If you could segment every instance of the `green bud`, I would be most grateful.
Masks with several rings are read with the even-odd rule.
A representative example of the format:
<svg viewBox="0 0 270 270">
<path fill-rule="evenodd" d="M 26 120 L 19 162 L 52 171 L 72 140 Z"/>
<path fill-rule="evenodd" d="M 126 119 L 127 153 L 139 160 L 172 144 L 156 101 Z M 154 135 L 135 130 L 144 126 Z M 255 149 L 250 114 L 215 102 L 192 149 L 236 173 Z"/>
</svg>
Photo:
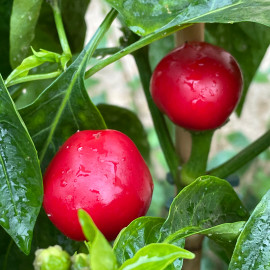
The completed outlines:
<svg viewBox="0 0 270 270">
<path fill-rule="evenodd" d="M 69 254 L 65 251 L 60 247 L 60 246 L 56 245 L 45 249 L 40 249 L 35 252 L 36 257 L 33 264 L 35 270 L 68 270 L 70 269 L 70 265 L 71 263 Z"/>
<path fill-rule="evenodd" d="M 71 257 L 72 265 L 71 270 L 90 270 L 90 256 L 88 254 L 80 253 L 79 254 L 75 254 Z"/>
</svg>

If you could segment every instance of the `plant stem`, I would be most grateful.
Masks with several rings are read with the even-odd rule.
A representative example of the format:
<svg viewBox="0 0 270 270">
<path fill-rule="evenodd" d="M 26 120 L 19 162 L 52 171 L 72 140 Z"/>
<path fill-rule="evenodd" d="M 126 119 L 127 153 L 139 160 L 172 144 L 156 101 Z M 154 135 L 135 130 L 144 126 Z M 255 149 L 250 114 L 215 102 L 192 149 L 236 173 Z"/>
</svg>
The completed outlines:
<svg viewBox="0 0 270 270">
<path fill-rule="evenodd" d="M 183 29 L 193 24 L 185 24 L 187 25 L 176 26 L 169 29 L 164 30 L 160 32 L 155 32 L 146 36 L 142 38 L 125 48 L 121 50 L 115 54 L 105 59 L 100 61 L 85 73 L 85 77 L 86 79 L 90 77 L 94 74 L 108 65 L 133 52 L 155 41 L 165 37 L 181 29 Z"/>
<path fill-rule="evenodd" d="M 90 57 L 92 57 L 98 45 L 110 27 L 115 18 L 117 17 L 118 13 L 115 9 L 112 8 L 105 18 L 88 43 L 85 48 L 88 52 L 87 51 L 88 58 L 87 62 L 88 62 Z"/>
<path fill-rule="evenodd" d="M 178 153 L 182 162 L 182 163 L 186 163 L 190 158 L 192 150 L 192 139 L 189 132 L 180 127 L 176 127 L 176 134 L 175 138 L 176 144 L 176 150 Z M 201 250 L 202 246 L 203 236 L 193 236 L 187 238 L 185 246 L 188 250 L 192 250 L 196 255 L 195 260 L 187 261 L 189 260 L 184 260 L 182 270 L 200 270 L 200 264 L 202 252 Z M 177 32 L 175 42 L 177 46 L 181 46 L 184 42 L 189 41 L 204 41 L 204 24 L 200 23 L 199 24 L 195 24 L 190 27 Z M 184 174 L 182 179 L 185 179 Z M 180 190 L 178 187 L 178 191 Z M 183 185 L 183 183 L 180 184 Z"/>
<path fill-rule="evenodd" d="M 54 72 L 43 74 L 30 75 L 16 79 L 7 83 L 6 86 L 8 87 L 17 84 L 25 82 L 33 81 L 38 80 L 49 79 L 54 78 L 60 75 L 61 73 L 61 71 L 57 71 L 55 72 Z"/>
<path fill-rule="evenodd" d="M 195 132 L 191 132 L 192 140 L 192 145 L 191 154 L 189 159 L 188 162 L 183 165 L 181 172 L 181 184 L 185 186 L 191 184 L 198 177 L 205 174 L 206 172 L 207 163 L 209 151 L 210 150 L 211 142 L 214 131 L 210 130 L 211 131 Z"/>
<path fill-rule="evenodd" d="M 71 57 L 72 56 L 68 41 L 66 35 L 64 28 L 61 12 L 58 5 L 58 0 L 51 0 L 51 5 L 53 10 L 54 18 L 56 25 L 57 30 L 61 46 L 63 50 L 64 54 Z"/>
<path fill-rule="evenodd" d="M 158 109 L 154 103 L 151 96 L 149 91 L 150 81 L 152 74 L 148 56 L 148 47 L 144 47 L 133 54 L 137 65 L 145 95 L 147 100 L 148 105 L 152 118 L 157 135 L 163 152 L 167 163 L 171 173 L 174 179 L 175 183 L 177 183 L 179 161 L 170 135 L 163 115 Z"/>
<path fill-rule="evenodd" d="M 220 178 L 225 178 L 232 174 L 233 173 L 253 159 L 262 152 L 267 149 L 270 145 L 270 130 L 267 131 L 267 132 L 240 152 L 236 155 L 226 162 L 215 168 L 206 173 L 216 176 Z"/>
<path fill-rule="evenodd" d="M 100 48 L 96 49 L 93 55 L 93 57 L 99 57 L 104 58 L 105 56 L 114 54 L 118 52 L 122 49 L 124 48 L 120 47 L 110 47 L 108 48 Z"/>
</svg>

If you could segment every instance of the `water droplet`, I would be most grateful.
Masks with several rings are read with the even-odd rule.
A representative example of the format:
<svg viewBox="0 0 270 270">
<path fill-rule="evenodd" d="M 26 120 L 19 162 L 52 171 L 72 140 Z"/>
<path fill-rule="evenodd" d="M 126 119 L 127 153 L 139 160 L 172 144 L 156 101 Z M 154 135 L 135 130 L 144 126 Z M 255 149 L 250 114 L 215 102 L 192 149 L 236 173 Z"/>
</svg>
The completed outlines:
<svg viewBox="0 0 270 270">
<path fill-rule="evenodd" d="M 83 150 L 83 147 L 80 147 L 77 149 L 79 152 Z"/>
<path fill-rule="evenodd" d="M 62 183 L 60 184 L 62 187 L 66 187 L 67 186 L 67 182 L 64 180 L 60 182 Z"/>
<path fill-rule="evenodd" d="M 48 218 L 49 217 L 53 216 L 51 214 L 47 214 Z"/>
<path fill-rule="evenodd" d="M 198 99 L 194 99 L 192 102 L 193 105 L 194 103 L 194 105 L 200 100 Z"/>
<path fill-rule="evenodd" d="M 101 135 L 101 132 L 99 132 L 97 133 L 92 135 L 95 139 L 99 139 Z"/>
<path fill-rule="evenodd" d="M 68 145 L 67 144 L 66 149 L 69 149 L 71 147 Z"/>
<path fill-rule="evenodd" d="M 97 152 L 99 150 L 95 149 L 92 149 L 93 152 Z"/>
</svg>

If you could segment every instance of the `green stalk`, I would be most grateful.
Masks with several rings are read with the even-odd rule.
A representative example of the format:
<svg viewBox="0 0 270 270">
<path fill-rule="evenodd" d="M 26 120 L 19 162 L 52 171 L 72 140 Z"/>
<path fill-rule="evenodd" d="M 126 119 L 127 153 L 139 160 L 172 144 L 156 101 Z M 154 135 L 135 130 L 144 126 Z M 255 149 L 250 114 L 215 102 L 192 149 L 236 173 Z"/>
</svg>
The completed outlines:
<svg viewBox="0 0 270 270">
<path fill-rule="evenodd" d="M 179 160 L 177 155 L 165 121 L 164 117 L 153 102 L 149 89 L 152 73 L 149 61 L 148 54 L 148 47 L 145 47 L 137 51 L 133 55 L 135 59 L 144 91 L 152 118 L 157 135 L 168 166 L 176 184 L 177 184 L 178 172 Z"/>
<path fill-rule="evenodd" d="M 227 177 L 239 169 L 253 159 L 270 146 L 270 130 L 267 131 L 267 132 L 240 152 L 236 155 L 226 162 L 215 168 L 207 172 L 208 174 L 216 176 L 220 178 L 225 178 Z"/>
<path fill-rule="evenodd" d="M 17 84 L 31 81 L 40 80 L 49 79 L 54 78 L 60 75 L 61 73 L 61 71 L 57 71 L 55 72 L 54 72 L 43 74 L 30 75 L 23 77 L 18 78 L 11 81 L 6 84 L 7 87 Z"/>
<path fill-rule="evenodd" d="M 142 38 L 130 45 L 111 56 L 105 59 L 100 61 L 85 73 L 85 77 L 86 79 L 90 77 L 94 74 L 108 65 L 131 53 L 155 41 L 165 37 L 175 32 L 190 26 L 191 24 L 185 24 L 187 25 L 175 26 L 173 27 L 168 29 L 150 34 Z"/>
<path fill-rule="evenodd" d="M 191 154 L 189 159 L 188 162 L 183 165 L 181 172 L 181 185 L 185 186 L 191 184 L 198 177 L 206 174 L 207 163 L 213 134 L 215 132 L 212 130 L 208 131 L 198 132 L 191 132 L 192 140 L 192 145 Z"/>
<path fill-rule="evenodd" d="M 51 0 L 51 5 L 53 10 L 54 18 L 56 25 L 57 30 L 61 46 L 65 55 L 69 56 L 70 59 L 72 55 L 66 35 L 62 19 L 61 12 L 58 5 L 58 0 Z"/>
<path fill-rule="evenodd" d="M 105 56 L 114 54 L 118 52 L 123 48 L 120 47 L 111 47 L 107 48 L 97 48 L 94 53 L 93 56 L 93 57 L 97 57 L 104 58 Z"/>
</svg>

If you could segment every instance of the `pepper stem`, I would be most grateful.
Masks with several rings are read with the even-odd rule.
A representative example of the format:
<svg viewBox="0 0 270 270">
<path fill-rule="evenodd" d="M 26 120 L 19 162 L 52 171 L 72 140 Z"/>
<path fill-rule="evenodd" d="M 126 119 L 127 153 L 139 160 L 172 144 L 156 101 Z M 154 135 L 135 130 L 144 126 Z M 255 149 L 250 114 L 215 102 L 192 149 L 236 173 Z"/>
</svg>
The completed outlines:
<svg viewBox="0 0 270 270">
<path fill-rule="evenodd" d="M 189 160 L 183 166 L 181 172 L 181 184 L 185 186 L 190 184 L 198 177 L 202 175 L 205 175 L 207 166 L 207 162 L 211 144 L 212 137 L 214 132 L 213 130 L 207 130 L 209 131 L 195 132 L 191 132 L 192 141 L 192 145 L 191 154 Z"/>
</svg>

